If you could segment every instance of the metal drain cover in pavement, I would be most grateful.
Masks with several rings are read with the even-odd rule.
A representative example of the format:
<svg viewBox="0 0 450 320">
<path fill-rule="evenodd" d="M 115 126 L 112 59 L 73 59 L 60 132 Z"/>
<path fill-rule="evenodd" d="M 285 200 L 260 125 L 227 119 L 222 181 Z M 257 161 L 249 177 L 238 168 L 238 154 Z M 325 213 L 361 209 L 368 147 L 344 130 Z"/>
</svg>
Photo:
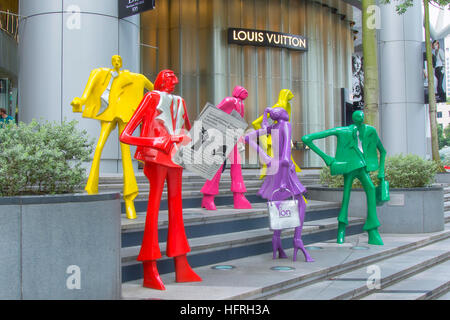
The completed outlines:
<svg viewBox="0 0 450 320">
<path fill-rule="evenodd" d="M 308 250 L 319 250 L 323 249 L 323 247 L 315 246 L 306 246 L 308 247 L 304 247 Z"/>
<path fill-rule="evenodd" d="M 217 270 L 229 270 L 234 269 L 237 267 L 230 265 L 216 265 L 218 266 L 213 266 L 212 269 Z"/>
<path fill-rule="evenodd" d="M 271 270 L 276 271 L 291 271 L 295 270 L 295 268 L 287 266 L 274 266 L 276 267 L 272 267 Z"/>
</svg>

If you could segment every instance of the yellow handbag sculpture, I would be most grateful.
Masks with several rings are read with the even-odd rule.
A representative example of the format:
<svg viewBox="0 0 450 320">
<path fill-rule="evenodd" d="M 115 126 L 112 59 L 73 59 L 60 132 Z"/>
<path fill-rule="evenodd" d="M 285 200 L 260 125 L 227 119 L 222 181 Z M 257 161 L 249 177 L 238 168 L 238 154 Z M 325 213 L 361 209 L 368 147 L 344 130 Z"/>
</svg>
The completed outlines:
<svg viewBox="0 0 450 320">
<path fill-rule="evenodd" d="M 271 108 L 275 108 L 280 107 L 287 111 L 289 116 L 289 120 L 291 120 L 291 106 L 289 101 L 294 97 L 293 93 L 288 89 L 284 89 L 280 91 L 278 100 L 276 104 Z M 272 140 L 270 135 L 265 136 L 261 136 L 260 138 L 260 143 L 262 147 L 270 157 L 273 157 L 272 144 Z M 261 129 L 262 119 L 263 121 L 263 116 L 258 117 L 252 124 L 255 130 Z M 263 164 L 262 173 L 260 179 L 262 179 L 265 177 L 267 168 L 265 164 Z M 290 156 L 295 166 L 296 172 L 301 172 L 300 168 L 295 162 L 292 156 Z"/>
<path fill-rule="evenodd" d="M 101 130 L 89 176 L 85 190 L 90 194 L 98 194 L 99 172 L 100 160 L 102 151 L 107 140 L 111 132 L 118 126 L 119 130 L 119 137 L 122 132 L 142 100 L 144 93 L 144 89 L 153 90 L 153 84 L 143 75 L 129 72 L 128 70 L 120 70 L 122 67 L 122 58 L 117 55 L 112 57 L 113 69 L 105 68 L 99 68 L 92 71 L 85 89 L 81 98 L 74 98 L 71 104 L 73 108 L 73 112 L 82 113 L 83 118 L 89 118 L 101 121 Z M 138 194 L 138 188 L 132 164 L 131 154 L 129 145 L 120 143 L 121 149 L 124 181 L 123 194 L 125 203 L 127 219 L 136 219 L 136 213 L 134 205 L 134 200 Z M 84 112 L 81 108 L 85 105 Z"/>
</svg>

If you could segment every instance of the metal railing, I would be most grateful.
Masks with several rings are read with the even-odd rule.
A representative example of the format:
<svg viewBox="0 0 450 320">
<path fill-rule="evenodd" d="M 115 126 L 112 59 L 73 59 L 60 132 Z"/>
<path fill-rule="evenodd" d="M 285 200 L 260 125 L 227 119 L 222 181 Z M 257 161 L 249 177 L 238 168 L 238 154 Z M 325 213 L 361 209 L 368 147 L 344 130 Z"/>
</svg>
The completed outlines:
<svg viewBox="0 0 450 320">
<path fill-rule="evenodd" d="M 9 11 L 9 10 L 7 11 L 0 11 L 0 29 L 2 30 L 11 36 L 17 41 L 18 41 L 18 36 L 19 24 L 20 16 Z"/>
</svg>

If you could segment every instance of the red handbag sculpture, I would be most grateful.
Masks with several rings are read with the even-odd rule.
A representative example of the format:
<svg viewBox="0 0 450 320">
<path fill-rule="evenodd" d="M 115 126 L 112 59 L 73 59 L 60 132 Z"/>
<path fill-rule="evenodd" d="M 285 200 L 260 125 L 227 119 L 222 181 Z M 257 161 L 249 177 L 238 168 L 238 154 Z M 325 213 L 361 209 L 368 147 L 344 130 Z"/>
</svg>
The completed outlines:
<svg viewBox="0 0 450 320">
<path fill-rule="evenodd" d="M 138 146 L 136 151 L 135 158 L 145 163 L 144 172 L 150 183 L 150 190 L 144 234 L 140 252 L 137 260 L 143 262 L 144 274 L 144 287 L 166 290 L 157 270 L 156 262 L 161 256 L 158 240 L 158 216 L 161 198 L 165 181 L 167 181 L 169 220 L 167 246 L 166 253 L 168 257 L 174 257 L 176 277 L 176 282 L 193 282 L 202 280 L 192 269 L 187 260 L 186 255 L 190 250 L 185 231 L 182 213 L 182 174 L 183 168 L 173 163 L 171 159 L 178 146 L 186 137 L 185 133 L 191 128 L 184 101 L 181 97 L 171 94 L 179 81 L 172 70 L 163 70 L 158 75 L 154 85 L 154 90 L 146 94 L 141 103 L 121 135 L 120 140 L 124 143 Z M 132 137 L 137 126 L 142 123 L 140 137 Z"/>
</svg>

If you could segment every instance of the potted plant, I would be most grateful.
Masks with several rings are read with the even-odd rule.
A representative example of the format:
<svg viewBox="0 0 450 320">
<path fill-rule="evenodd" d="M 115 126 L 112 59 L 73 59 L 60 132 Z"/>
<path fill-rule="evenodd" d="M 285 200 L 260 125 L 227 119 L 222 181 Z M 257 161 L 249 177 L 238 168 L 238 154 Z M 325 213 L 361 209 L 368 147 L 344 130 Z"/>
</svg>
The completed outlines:
<svg viewBox="0 0 450 320">
<path fill-rule="evenodd" d="M 29 123 L 0 125 L 0 299 L 109 299 L 120 298 L 120 203 L 119 194 L 112 193 L 93 196 L 76 192 L 85 181 L 86 177 L 84 162 L 89 160 L 93 148 L 86 131 L 77 130 L 76 121 L 68 122 L 39 124 L 36 120 Z"/>
<path fill-rule="evenodd" d="M 435 162 L 423 159 L 416 155 L 398 155 L 387 158 L 385 171 L 386 179 L 390 185 L 390 201 L 377 208 L 378 217 L 381 223 L 380 232 L 387 233 L 423 233 L 443 231 L 444 225 L 443 186 L 432 186 L 438 166 Z M 322 186 L 308 187 L 308 198 L 315 200 L 332 201 L 340 202 L 342 198 L 343 176 L 331 176 L 328 166 L 324 167 L 321 172 L 320 179 Z M 356 180 L 353 186 L 349 208 L 349 216 L 360 217 L 366 217 L 366 199 L 360 183 Z M 376 186 L 378 182 L 377 172 L 373 172 L 370 177 Z"/>
</svg>

